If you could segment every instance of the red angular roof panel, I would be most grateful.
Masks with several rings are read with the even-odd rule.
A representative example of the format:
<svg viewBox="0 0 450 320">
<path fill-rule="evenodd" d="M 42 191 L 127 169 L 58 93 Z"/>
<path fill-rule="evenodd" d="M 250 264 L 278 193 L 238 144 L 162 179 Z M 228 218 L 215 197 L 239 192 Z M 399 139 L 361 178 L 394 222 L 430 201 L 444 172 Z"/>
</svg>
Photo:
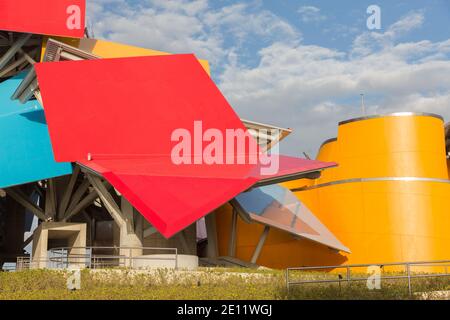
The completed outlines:
<svg viewBox="0 0 450 320">
<path fill-rule="evenodd" d="M 208 128 L 225 137 L 228 130 L 246 130 L 243 124 L 194 55 L 162 56 L 41 63 L 35 65 L 43 100 L 45 112 L 56 160 L 78 162 L 102 175 L 124 196 L 166 237 L 173 235 L 265 178 L 261 173 L 261 165 L 249 163 L 238 164 L 237 159 L 249 159 L 248 148 L 236 152 L 229 164 L 206 164 L 204 160 L 194 164 L 175 164 L 171 156 L 176 141 L 172 141 L 172 134 L 179 129 L 192 133 L 191 150 L 188 155 L 192 161 L 202 159 L 204 147 L 210 144 L 201 139 Z M 268 176 L 270 178 L 318 170 L 335 164 L 281 156 L 278 171 Z M 201 123 L 201 128 L 195 125 Z"/>
<path fill-rule="evenodd" d="M 81 38 L 84 36 L 85 21 L 85 0 L 0 0 L 0 30 L 28 33 L 40 34 Z"/>
</svg>

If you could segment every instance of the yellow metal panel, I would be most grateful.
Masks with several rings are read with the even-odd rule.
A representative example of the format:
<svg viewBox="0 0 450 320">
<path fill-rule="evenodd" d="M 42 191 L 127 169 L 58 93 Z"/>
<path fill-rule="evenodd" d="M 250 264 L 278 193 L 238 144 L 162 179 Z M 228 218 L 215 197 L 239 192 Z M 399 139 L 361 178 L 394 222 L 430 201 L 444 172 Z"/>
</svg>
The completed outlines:
<svg viewBox="0 0 450 320">
<path fill-rule="evenodd" d="M 316 186 L 296 193 L 299 199 L 353 252 L 337 254 L 324 247 L 305 240 L 298 240 L 281 231 L 271 229 L 258 263 L 269 267 L 282 268 L 293 266 L 382 263 L 412 261 L 445 260 L 450 258 L 450 199 L 449 163 L 445 156 L 445 144 L 442 120 L 431 116 L 411 115 L 407 116 L 388 116 L 347 123 L 339 126 L 338 139 L 324 144 L 318 152 L 318 161 L 336 161 L 340 166 L 325 171 L 317 181 L 303 179 L 282 184 L 292 189 L 307 186 Z M 239 234 L 236 251 L 238 258 L 249 261 L 263 227 L 238 220 Z M 222 212 L 218 217 L 220 254 L 226 254 L 227 242 L 222 244 L 222 237 L 229 233 L 228 226 L 231 213 Z M 366 179 L 362 181 L 342 181 L 355 178 Z M 413 177 L 429 179 L 405 179 Z"/>
<path fill-rule="evenodd" d="M 352 254 L 348 255 L 349 263 L 363 263 L 432 260 L 447 259 L 450 254 L 449 241 L 450 220 L 448 214 L 450 207 L 449 197 L 450 193 L 450 183 L 419 181 L 371 181 L 373 182 L 350 183 L 325 187 L 297 193 L 300 199 L 307 199 L 312 197 L 306 193 L 318 193 L 317 203 L 311 204 L 315 213 L 330 230 L 338 236 L 340 240 L 352 250 Z M 362 236 L 358 241 L 354 241 L 357 235 Z"/>
<path fill-rule="evenodd" d="M 435 260 L 448 259 L 450 252 L 448 244 L 450 240 L 450 220 L 448 214 L 450 210 L 450 184 L 435 182 L 426 182 L 374 181 L 343 184 L 330 186 L 297 193 L 300 199 L 311 208 L 319 219 L 352 250 L 352 254 L 336 253 L 325 247 L 306 240 L 299 240 L 282 231 L 271 229 L 257 264 L 275 268 L 284 268 L 289 266 L 351 264 L 368 263 Z M 246 223 L 238 218 L 238 231 L 236 257 L 249 262 L 263 229 L 262 225 Z M 223 207 L 217 218 L 219 249 L 221 255 L 227 255 L 231 215 L 231 209 Z"/>
<path fill-rule="evenodd" d="M 144 56 L 165 55 L 169 55 L 170 53 L 128 45 L 102 40 L 84 38 L 80 39 L 53 37 L 52 38 L 56 40 L 65 43 L 103 58 L 112 58 L 129 57 Z M 208 61 L 200 59 L 198 60 L 208 74 L 210 75 L 210 67 Z M 45 51 L 46 45 L 48 38 L 44 36 L 42 55 L 41 60 Z"/>
<path fill-rule="evenodd" d="M 442 120 L 431 116 L 387 116 L 377 118 L 347 123 L 339 126 L 338 131 L 339 145 L 338 160 L 341 179 L 379 177 L 399 177 L 403 176 L 437 178 L 447 178 L 448 174 L 445 161 L 444 124 Z"/>
<path fill-rule="evenodd" d="M 450 158 L 448 161 L 447 159 L 447 165 L 448 177 L 450 180 Z"/>
<path fill-rule="evenodd" d="M 329 162 L 336 162 L 339 158 L 339 147 L 337 139 L 332 139 L 334 140 L 329 140 L 322 145 L 319 150 L 316 159 L 320 161 Z M 320 180 L 316 181 L 322 183 L 330 181 L 334 181 L 339 179 L 338 175 L 340 171 L 338 167 L 335 167 L 322 171 Z"/>
<path fill-rule="evenodd" d="M 333 138 L 335 139 L 330 139 L 324 142 L 319 149 L 316 159 L 320 161 L 333 161 L 335 160 L 332 160 L 337 158 L 338 146 L 337 138 Z"/>
</svg>

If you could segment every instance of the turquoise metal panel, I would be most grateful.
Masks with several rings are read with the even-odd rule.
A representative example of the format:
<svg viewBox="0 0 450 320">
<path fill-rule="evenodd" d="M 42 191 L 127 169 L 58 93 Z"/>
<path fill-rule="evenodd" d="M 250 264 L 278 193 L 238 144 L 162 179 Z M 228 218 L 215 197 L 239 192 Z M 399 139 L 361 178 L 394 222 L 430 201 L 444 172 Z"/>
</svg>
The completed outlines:
<svg viewBox="0 0 450 320">
<path fill-rule="evenodd" d="M 68 174 L 72 173 L 72 168 L 71 163 L 59 163 L 55 162 L 50 139 L 43 109 L 41 105 L 35 100 L 22 104 L 10 98 L 24 77 L 23 73 L 19 75 L 0 83 L 0 188 L 12 186 Z"/>
</svg>

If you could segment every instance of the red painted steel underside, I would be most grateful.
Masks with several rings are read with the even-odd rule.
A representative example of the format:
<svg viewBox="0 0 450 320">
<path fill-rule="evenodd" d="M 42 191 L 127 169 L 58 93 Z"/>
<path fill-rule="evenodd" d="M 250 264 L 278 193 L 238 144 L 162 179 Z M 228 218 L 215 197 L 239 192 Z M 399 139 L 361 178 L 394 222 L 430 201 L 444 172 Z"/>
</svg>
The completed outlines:
<svg viewBox="0 0 450 320">
<path fill-rule="evenodd" d="M 173 164 L 170 153 L 177 142 L 171 141 L 173 130 L 183 128 L 191 132 L 195 141 L 198 137 L 193 131 L 195 121 L 202 121 L 202 131 L 213 128 L 226 136 L 226 129 L 245 129 L 244 125 L 213 82 L 193 55 L 171 55 L 162 56 L 45 63 L 35 64 L 56 161 L 77 162 L 101 174 L 154 226 L 168 238 L 249 188 L 259 181 L 268 178 L 318 170 L 336 164 L 286 157 L 280 157 L 280 170 L 271 176 L 262 176 L 258 164 L 198 164 Z M 248 149 L 236 155 L 234 159 L 248 156 Z M 209 144 L 200 142 L 201 148 Z M 198 156 L 193 147 L 192 154 Z"/>
<path fill-rule="evenodd" d="M 0 30 L 28 33 L 62 36 L 80 38 L 84 36 L 85 18 L 85 0 L 0 0 Z"/>
</svg>

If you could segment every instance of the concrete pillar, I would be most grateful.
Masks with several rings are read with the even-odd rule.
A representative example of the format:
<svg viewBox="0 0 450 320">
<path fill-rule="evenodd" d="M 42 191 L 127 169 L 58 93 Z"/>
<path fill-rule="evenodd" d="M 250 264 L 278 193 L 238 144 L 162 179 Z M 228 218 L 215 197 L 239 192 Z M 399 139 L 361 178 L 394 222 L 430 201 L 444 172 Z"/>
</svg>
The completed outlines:
<svg viewBox="0 0 450 320">
<path fill-rule="evenodd" d="M 129 258 L 124 261 L 126 266 L 132 267 L 133 263 L 131 258 L 134 257 L 143 255 L 143 224 L 142 217 L 139 213 L 135 214 L 135 210 L 131 204 L 122 195 L 121 200 L 121 209 L 122 217 L 123 221 L 119 224 L 120 234 L 120 255 Z M 125 249 L 121 247 L 132 247 L 132 249 Z"/>
<path fill-rule="evenodd" d="M 86 223 L 74 223 L 52 222 L 42 222 L 33 234 L 33 244 L 32 251 L 31 268 L 47 268 L 48 258 L 49 240 L 55 239 L 68 241 L 64 247 L 72 248 L 68 250 L 68 267 L 72 266 L 79 268 L 84 268 L 86 262 L 89 262 L 89 258 L 86 251 Z M 66 262 L 66 260 L 62 258 L 61 262 Z"/>
<path fill-rule="evenodd" d="M 89 264 L 89 258 L 86 257 L 87 253 L 86 249 L 87 231 L 87 224 L 79 224 L 79 232 L 74 232 L 69 236 L 68 241 L 68 247 L 72 248 L 68 253 L 70 258 L 68 262 L 69 262 L 69 267 L 72 263 L 76 268 L 84 268 L 87 261 Z"/>
<path fill-rule="evenodd" d="M 46 268 L 47 264 L 46 260 L 48 259 L 48 230 L 42 227 L 43 223 L 33 232 L 33 238 L 32 251 L 30 268 L 36 269 Z"/>
<path fill-rule="evenodd" d="M 205 216 L 205 222 L 206 226 L 208 243 L 207 246 L 207 255 L 209 259 L 213 261 L 217 259 L 218 255 L 218 243 L 217 238 L 216 217 L 214 212 Z"/>
</svg>

